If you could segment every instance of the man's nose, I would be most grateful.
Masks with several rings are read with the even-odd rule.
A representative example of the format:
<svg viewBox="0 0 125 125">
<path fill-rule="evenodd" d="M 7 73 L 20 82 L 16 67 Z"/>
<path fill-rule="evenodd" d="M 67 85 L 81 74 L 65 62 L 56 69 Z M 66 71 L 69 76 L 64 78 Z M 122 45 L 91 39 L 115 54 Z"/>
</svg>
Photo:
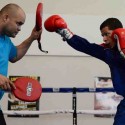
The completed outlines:
<svg viewBox="0 0 125 125">
<path fill-rule="evenodd" d="M 107 37 L 105 36 L 103 36 L 103 41 L 107 42 L 105 41 L 107 41 Z"/>
<path fill-rule="evenodd" d="M 21 31 L 21 26 L 19 26 L 18 29 L 18 31 Z"/>
</svg>

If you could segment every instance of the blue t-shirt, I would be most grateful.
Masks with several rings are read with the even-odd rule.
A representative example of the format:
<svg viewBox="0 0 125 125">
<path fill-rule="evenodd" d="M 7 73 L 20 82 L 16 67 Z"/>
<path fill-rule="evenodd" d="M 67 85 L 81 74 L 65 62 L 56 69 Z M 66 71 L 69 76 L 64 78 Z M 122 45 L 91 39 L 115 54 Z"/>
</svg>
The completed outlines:
<svg viewBox="0 0 125 125">
<path fill-rule="evenodd" d="M 9 37 L 4 35 L 0 35 L 0 74 L 4 76 L 7 76 L 8 70 L 8 66 L 9 60 L 10 60 L 17 56 L 17 49 L 12 42 Z M 0 90 L 0 99 L 1 99 L 4 93 L 4 91 Z"/>
</svg>

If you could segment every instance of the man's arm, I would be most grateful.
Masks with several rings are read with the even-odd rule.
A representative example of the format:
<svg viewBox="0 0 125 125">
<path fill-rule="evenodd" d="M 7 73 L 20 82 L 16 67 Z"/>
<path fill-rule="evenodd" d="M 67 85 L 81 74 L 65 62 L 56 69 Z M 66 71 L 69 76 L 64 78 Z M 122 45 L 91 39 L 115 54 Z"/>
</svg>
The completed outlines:
<svg viewBox="0 0 125 125">
<path fill-rule="evenodd" d="M 70 30 L 67 25 L 67 24 L 63 18 L 58 15 L 54 15 L 50 16 L 44 23 L 44 26 L 47 31 L 51 32 L 55 32 L 61 35 L 62 36 L 64 41 L 68 41 L 67 42 L 70 46 L 76 50 L 87 54 L 102 60 L 106 59 L 105 58 L 105 52 L 104 47 L 101 46 L 93 43 L 88 42 L 88 40 L 77 35 L 74 35 Z"/>
<path fill-rule="evenodd" d="M 29 37 L 20 44 L 21 45 L 16 46 L 17 48 L 17 56 L 11 60 L 9 61 L 13 63 L 21 59 L 26 53 L 31 45 L 33 41 L 38 39 L 42 32 L 42 30 L 38 31 L 36 31 L 35 27 L 32 31 L 31 35 L 29 36 L 31 37 Z"/>
</svg>

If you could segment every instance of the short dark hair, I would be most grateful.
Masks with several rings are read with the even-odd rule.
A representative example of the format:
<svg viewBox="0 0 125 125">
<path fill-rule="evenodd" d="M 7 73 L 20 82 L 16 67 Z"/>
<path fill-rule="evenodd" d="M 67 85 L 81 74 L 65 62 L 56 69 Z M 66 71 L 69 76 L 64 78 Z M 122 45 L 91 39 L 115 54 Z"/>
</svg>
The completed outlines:
<svg viewBox="0 0 125 125">
<path fill-rule="evenodd" d="M 121 22 L 122 21 L 120 21 L 116 18 L 109 18 L 105 20 L 100 26 L 100 30 L 101 30 L 105 27 L 107 26 L 110 30 L 114 30 L 118 28 L 123 28 L 123 26 Z"/>
</svg>

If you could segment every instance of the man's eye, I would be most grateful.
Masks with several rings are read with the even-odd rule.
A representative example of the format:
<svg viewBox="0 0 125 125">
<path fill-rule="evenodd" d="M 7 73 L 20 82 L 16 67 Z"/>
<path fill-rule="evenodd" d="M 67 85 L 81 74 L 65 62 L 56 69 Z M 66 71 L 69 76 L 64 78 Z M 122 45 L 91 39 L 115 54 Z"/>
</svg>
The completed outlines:
<svg viewBox="0 0 125 125">
<path fill-rule="evenodd" d="M 105 36 L 109 36 L 110 33 L 106 33 L 102 34 L 103 38 Z"/>
<path fill-rule="evenodd" d="M 20 22 L 15 23 L 19 26 L 21 26 L 23 24 Z"/>
</svg>

